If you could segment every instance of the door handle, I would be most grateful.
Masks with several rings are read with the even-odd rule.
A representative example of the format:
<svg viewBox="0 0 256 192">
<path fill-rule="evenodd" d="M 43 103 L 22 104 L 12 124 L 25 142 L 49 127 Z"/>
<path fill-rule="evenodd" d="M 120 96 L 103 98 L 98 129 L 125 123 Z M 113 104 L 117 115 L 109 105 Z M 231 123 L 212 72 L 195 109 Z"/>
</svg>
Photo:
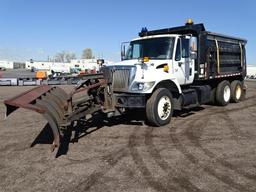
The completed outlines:
<svg viewBox="0 0 256 192">
<path fill-rule="evenodd" d="M 181 67 L 182 64 L 184 64 L 184 62 L 178 62 L 179 67 Z"/>
</svg>

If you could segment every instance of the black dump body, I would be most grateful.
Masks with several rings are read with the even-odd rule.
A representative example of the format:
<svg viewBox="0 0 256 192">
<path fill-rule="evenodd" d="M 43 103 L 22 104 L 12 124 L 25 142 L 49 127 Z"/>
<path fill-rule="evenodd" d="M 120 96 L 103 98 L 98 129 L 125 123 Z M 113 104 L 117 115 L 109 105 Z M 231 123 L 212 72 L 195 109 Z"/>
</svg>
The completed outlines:
<svg viewBox="0 0 256 192">
<path fill-rule="evenodd" d="M 184 26 L 176 27 L 150 31 L 144 28 L 139 34 L 140 37 L 152 35 L 165 34 L 176 34 L 187 35 L 191 34 L 198 38 L 198 51 L 197 58 L 195 62 L 195 71 L 198 71 L 195 75 L 195 81 L 207 80 L 211 79 L 220 78 L 225 78 L 231 76 L 239 76 L 243 79 L 246 75 L 246 57 L 245 44 L 248 42 L 244 39 L 238 38 L 215 33 L 210 32 L 205 30 L 204 24 L 187 24 Z"/>
</svg>

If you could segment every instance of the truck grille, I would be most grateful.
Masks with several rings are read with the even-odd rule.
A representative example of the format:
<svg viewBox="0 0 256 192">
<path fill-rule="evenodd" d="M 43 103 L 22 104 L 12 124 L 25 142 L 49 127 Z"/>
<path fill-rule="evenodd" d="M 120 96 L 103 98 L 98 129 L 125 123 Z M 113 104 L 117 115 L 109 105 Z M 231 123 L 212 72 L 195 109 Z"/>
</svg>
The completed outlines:
<svg viewBox="0 0 256 192">
<path fill-rule="evenodd" d="M 133 79 L 135 75 L 135 67 L 119 67 L 121 68 L 115 67 L 113 71 L 113 87 L 114 91 L 121 91 L 128 90 L 129 86 Z"/>
</svg>

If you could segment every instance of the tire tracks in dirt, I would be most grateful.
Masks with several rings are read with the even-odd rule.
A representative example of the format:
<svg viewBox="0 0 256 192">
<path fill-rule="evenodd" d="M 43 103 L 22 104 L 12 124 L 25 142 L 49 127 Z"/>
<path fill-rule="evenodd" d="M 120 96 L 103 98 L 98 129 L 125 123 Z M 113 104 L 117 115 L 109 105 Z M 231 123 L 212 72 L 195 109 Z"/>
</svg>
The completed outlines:
<svg viewBox="0 0 256 192">
<path fill-rule="evenodd" d="M 176 190 L 175 186 L 174 186 L 169 183 L 168 186 L 164 186 L 161 182 L 155 180 L 152 174 L 145 164 L 145 163 L 138 150 L 137 147 L 139 143 L 138 142 L 138 138 L 139 129 L 137 129 L 137 132 L 134 128 L 134 134 L 132 134 L 129 138 L 129 142 L 128 146 L 130 150 L 131 155 L 135 164 L 141 173 L 142 173 L 143 177 L 149 186 L 157 191 L 176 191 Z"/>
<path fill-rule="evenodd" d="M 247 135 L 238 128 L 240 127 L 236 125 L 233 120 L 229 115 L 230 112 L 229 112 L 224 109 L 222 115 L 221 113 L 221 118 L 227 122 L 227 123 L 226 127 L 227 126 L 231 132 L 234 139 L 238 144 L 243 145 L 245 144 L 241 139 L 249 138 L 250 136 L 251 135 Z"/>
<path fill-rule="evenodd" d="M 162 184 L 162 183 L 154 179 L 153 175 L 147 167 L 137 148 L 139 139 L 138 133 L 142 128 L 136 125 L 132 133 L 129 137 L 128 144 L 128 149 L 125 147 L 120 149 L 115 152 L 105 155 L 102 159 L 108 163 L 103 165 L 84 180 L 80 182 L 77 186 L 71 189 L 79 191 L 85 191 L 89 190 L 108 172 L 115 167 L 117 163 L 127 156 L 131 155 L 132 159 L 139 170 L 142 174 L 145 180 L 150 187 L 158 191 L 177 191 L 177 186 L 171 185 L 169 181 L 168 187 Z M 149 153 L 157 164 L 161 169 L 167 172 L 168 176 L 172 176 L 172 180 L 177 183 L 179 186 L 187 191 L 191 191 L 200 192 L 200 189 L 193 184 L 189 180 L 185 175 L 179 174 L 176 170 L 169 166 L 167 162 L 163 160 L 159 152 L 153 142 L 152 137 L 152 130 L 147 130 L 145 134 L 145 143 L 148 147 L 147 148 Z M 200 167 L 203 167 L 203 170 L 210 174 L 214 176 L 218 179 L 236 189 L 249 192 L 252 191 L 243 186 L 235 182 L 230 178 L 223 175 L 218 175 L 214 170 L 214 169 L 208 166 L 204 167 L 200 164 L 199 160 L 192 154 L 179 142 L 178 138 L 170 136 L 175 147 L 180 151 L 194 164 Z M 227 110 L 227 112 L 232 112 L 244 109 L 255 106 L 256 104 L 251 105 L 247 105 L 243 107 L 231 109 Z M 209 112 L 207 115 L 211 115 L 224 111 L 217 109 L 213 112 Z M 233 168 L 234 166 L 222 161 L 222 165 L 228 165 L 225 167 L 229 167 Z M 174 176 L 173 172 L 178 173 L 178 176 Z M 256 97 L 251 97 L 246 100 L 253 100 L 251 99 Z M 170 131 L 171 135 L 176 133 L 172 133 L 171 128 Z M 249 175 L 249 177 L 254 177 L 253 175 Z M 187 124 L 192 123 L 190 120 Z M 76 163 L 84 163 L 79 161 Z"/>
<path fill-rule="evenodd" d="M 137 135 L 140 129 L 140 127 L 139 126 L 135 126 L 133 131 L 129 137 L 128 144 L 128 146 L 122 148 L 113 153 L 108 154 L 102 157 L 102 158 L 107 164 L 102 165 L 99 169 L 91 174 L 80 182 L 74 187 L 66 191 L 87 191 L 91 189 L 95 184 L 97 184 L 102 177 L 113 168 L 115 167 L 117 163 L 121 161 L 122 159 L 131 155 L 134 161 L 135 165 L 139 168 L 150 187 L 151 187 L 157 190 L 163 191 L 167 191 L 161 184 L 154 180 L 152 175 L 145 165 L 144 164 L 143 160 L 136 148 L 138 137 Z M 83 161 L 78 160 L 74 160 L 77 162 L 74 164 L 83 163 Z"/>
<path fill-rule="evenodd" d="M 197 133 L 200 132 L 201 134 L 200 136 L 196 136 L 192 133 L 194 132 L 188 132 L 188 129 L 185 131 L 188 138 L 195 146 L 204 152 L 204 154 L 208 156 L 209 158 L 214 160 L 213 162 L 219 163 L 222 166 L 230 169 L 241 176 L 242 176 L 248 179 L 256 181 L 256 175 L 252 174 L 251 174 L 240 169 L 235 166 L 222 158 L 218 157 L 213 153 L 209 150 L 202 146 L 200 142 L 200 137 L 202 134 L 202 130 L 197 129 L 194 123 L 192 123 L 192 129 L 195 129 Z M 235 134 L 235 136 L 234 136 L 237 143 L 241 144 L 241 142 L 239 142 L 240 134 L 241 131 L 240 131 L 238 127 L 234 128 L 237 130 L 233 130 L 232 123 L 231 125 L 227 127 L 231 130 L 232 134 Z M 230 122 L 230 120 L 229 118 L 225 119 L 227 118 L 224 119 L 228 121 L 226 122 Z M 207 119 L 206 121 L 208 121 Z"/>
<path fill-rule="evenodd" d="M 200 142 L 200 138 L 202 134 L 203 129 L 198 128 L 198 126 L 194 123 L 196 122 L 192 122 L 190 128 L 185 130 L 185 133 L 188 139 L 198 148 L 203 151 L 205 155 L 207 155 L 210 159 L 214 159 L 214 162 L 218 163 L 224 167 L 226 167 L 230 169 L 235 172 L 241 176 L 245 177 L 248 179 L 256 181 L 256 175 L 252 174 L 251 174 L 240 169 L 235 166 L 222 158 L 218 157 L 213 153 L 209 150 L 202 146 Z M 231 124 L 227 126 L 231 131 L 231 132 L 234 136 L 237 143 L 243 145 L 243 143 L 239 142 L 242 134 L 244 138 L 244 133 L 233 123 L 231 118 L 226 118 L 226 115 L 229 115 L 225 113 L 224 112 L 225 116 L 221 114 L 221 116 L 226 122 L 231 123 Z M 193 130 L 192 129 L 199 135 L 194 135 L 194 132 L 189 130 Z M 206 122 L 208 122 L 210 117 L 206 117 L 209 118 L 204 120 Z M 207 123 L 203 125 L 207 127 Z M 235 126 L 235 129 L 233 129 L 234 127 L 232 126 Z"/>
<path fill-rule="evenodd" d="M 246 109 L 251 108 L 256 106 L 256 103 L 250 105 L 246 105 L 242 107 L 237 107 L 230 109 L 226 109 L 225 112 L 228 113 L 234 112 Z M 219 113 L 222 113 L 223 111 L 223 109 L 219 108 L 221 109 L 217 109 L 220 107 L 213 109 L 210 110 L 212 111 L 206 114 L 210 116 L 213 115 L 215 115 Z"/>
<path fill-rule="evenodd" d="M 210 175 L 214 176 L 217 179 L 235 189 L 242 191 L 255 191 L 255 187 L 253 190 L 253 186 L 245 186 L 239 183 L 235 182 L 232 178 L 227 175 L 219 173 L 217 173 L 213 167 L 218 166 L 218 164 L 230 169 L 242 176 L 246 177 L 246 178 L 255 180 L 255 176 L 238 169 L 230 163 L 221 159 L 217 157 L 211 152 L 208 150 L 204 149 L 201 145 L 199 140 L 201 136 L 203 128 L 206 126 L 211 115 L 221 112 L 223 112 L 220 110 L 216 110 L 215 112 L 207 113 L 202 114 L 204 115 L 199 115 L 198 119 L 202 118 L 204 120 L 199 122 L 198 121 L 194 121 L 193 119 L 186 122 L 185 130 L 185 134 L 188 139 L 194 144 L 194 146 L 204 152 L 210 159 L 214 159 L 217 163 L 209 162 L 209 164 L 203 163 L 194 155 L 180 142 L 175 130 L 177 126 L 173 126 L 173 127 L 170 131 L 171 140 L 175 145 L 176 149 L 182 153 L 186 158 L 196 166 L 201 167 L 204 171 Z M 189 130 L 195 128 L 193 129 L 197 128 L 196 129 L 197 136 L 193 135 L 190 134 Z M 242 108 L 238 108 L 236 109 L 227 110 L 227 112 L 239 110 Z M 243 107 L 243 109 L 250 107 L 251 106 L 246 106 L 248 107 Z"/>
<path fill-rule="evenodd" d="M 154 160 L 161 169 L 168 174 L 169 182 L 173 182 L 178 183 L 179 186 L 189 192 L 201 192 L 201 190 L 192 183 L 191 182 L 187 176 L 186 176 L 177 170 L 170 166 L 169 165 L 161 156 L 159 151 L 157 149 L 153 141 L 152 134 L 152 133 L 154 129 L 153 127 L 148 127 L 145 134 L 145 143 L 147 147 L 147 149 L 149 153 Z"/>
<path fill-rule="evenodd" d="M 209 150 L 203 147 L 200 142 L 200 138 L 203 130 L 202 127 L 206 127 L 213 113 L 209 114 L 205 113 L 203 119 L 204 117 L 204 121 L 199 123 L 195 121 L 191 123 L 191 127 L 186 129 L 185 133 L 190 140 L 194 145 L 198 147 L 210 158 L 215 159 L 215 161 L 219 163 L 223 166 L 228 168 L 232 170 L 238 174 L 252 180 L 256 180 L 256 176 L 255 174 L 251 174 L 240 169 L 235 166 L 222 158 L 216 157 L 216 155 Z M 214 113 L 218 116 L 228 123 L 224 125 L 231 131 L 231 135 L 232 134 L 234 139 L 238 144 L 242 145 L 246 144 L 240 139 L 243 138 L 250 138 L 251 136 L 245 133 L 239 129 L 239 126 L 235 124 L 233 120 L 229 115 L 230 112 L 234 112 L 234 109 L 230 110 L 223 108 L 222 114 L 219 111 Z M 194 134 L 193 129 L 196 133 L 200 133 L 199 134 L 198 136 Z M 197 124 L 202 124 L 202 126 L 198 126 Z M 250 106 L 246 107 L 249 108 Z M 236 111 L 239 111 L 239 107 L 238 110 Z"/>
<path fill-rule="evenodd" d="M 83 180 L 75 187 L 70 191 L 87 191 L 91 189 L 103 176 L 113 168 L 117 165 L 116 164 L 129 154 L 128 150 L 125 148 L 121 148 L 115 152 L 107 155 L 102 158 L 108 163 L 103 165 L 97 170 Z"/>
<path fill-rule="evenodd" d="M 170 132 L 172 142 L 175 144 L 175 148 L 179 151 L 192 163 L 199 169 L 201 169 L 208 174 L 214 177 L 220 181 L 226 184 L 232 188 L 236 189 L 240 191 L 247 192 L 252 192 L 256 190 L 251 190 L 240 184 L 235 182 L 228 176 L 224 174 L 217 173 L 213 166 L 214 165 L 210 162 L 206 163 L 203 163 L 184 146 L 179 140 L 175 132 L 175 128 L 173 126 L 171 133 Z"/>
<path fill-rule="evenodd" d="M 94 185 L 98 183 L 100 179 L 119 163 L 122 159 L 126 157 L 130 154 L 128 149 L 126 148 L 128 147 L 123 147 L 114 152 L 106 155 L 101 158 L 105 163 L 104 164 L 99 166 L 99 168 L 87 177 L 80 182 L 74 187 L 66 191 L 87 191 L 91 189 Z M 83 163 L 83 162 L 79 160 L 75 160 L 78 161 L 75 163 Z M 104 191 L 108 190 L 105 187 Z"/>
</svg>

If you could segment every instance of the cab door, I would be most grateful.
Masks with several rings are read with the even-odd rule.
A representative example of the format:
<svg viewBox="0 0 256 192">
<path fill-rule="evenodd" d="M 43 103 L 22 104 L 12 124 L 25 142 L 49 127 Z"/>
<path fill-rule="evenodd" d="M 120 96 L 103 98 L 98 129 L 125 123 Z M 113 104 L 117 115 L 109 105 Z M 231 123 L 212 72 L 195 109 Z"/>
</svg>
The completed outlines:
<svg viewBox="0 0 256 192">
<path fill-rule="evenodd" d="M 174 71 L 178 81 L 181 84 L 179 85 L 190 84 L 193 82 L 194 78 L 194 59 L 191 59 L 190 56 L 190 40 L 191 36 L 182 36 L 177 39 L 176 48 L 174 59 Z"/>
</svg>

